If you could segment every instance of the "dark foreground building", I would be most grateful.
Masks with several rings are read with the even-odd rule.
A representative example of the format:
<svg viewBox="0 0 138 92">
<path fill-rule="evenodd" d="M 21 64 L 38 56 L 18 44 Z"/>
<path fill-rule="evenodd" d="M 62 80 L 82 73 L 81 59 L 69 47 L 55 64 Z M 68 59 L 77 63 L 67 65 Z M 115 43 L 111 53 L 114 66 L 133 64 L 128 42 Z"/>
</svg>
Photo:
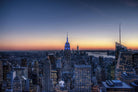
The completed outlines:
<svg viewBox="0 0 138 92">
<path fill-rule="evenodd" d="M 102 92 L 134 92 L 132 87 L 127 84 L 126 83 L 119 80 L 107 80 L 104 82 L 102 82 L 103 87 L 102 87 L 101 91 L 102 89 Z"/>
</svg>

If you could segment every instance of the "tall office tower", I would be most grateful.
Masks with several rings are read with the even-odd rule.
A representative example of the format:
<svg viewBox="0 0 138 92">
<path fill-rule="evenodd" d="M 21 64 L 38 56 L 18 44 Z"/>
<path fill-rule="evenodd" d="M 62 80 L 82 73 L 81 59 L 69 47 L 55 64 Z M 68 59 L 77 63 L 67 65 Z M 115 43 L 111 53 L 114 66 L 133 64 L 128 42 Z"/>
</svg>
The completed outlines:
<svg viewBox="0 0 138 92">
<path fill-rule="evenodd" d="M 121 51 L 118 58 L 116 67 L 115 74 L 116 79 L 120 80 L 121 74 L 124 73 L 129 73 L 134 74 L 133 64 L 132 57 L 132 51 Z"/>
<path fill-rule="evenodd" d="M 68 40 L 68 33 L 67 35 L 67 39 L 65 44 L 64 53 L 64 57 L 66 60 L 68 64 L 70 60 L 70 53 L 71 55 L 70 48 L 70 44 Z"/>
<path fill-rule="evenodd" d="M 38 61 L 34 61 L 33 72 L 37 74 L 39 74 L 39 65 Z"/>
<path fill-rule="evenodd" d="M 31 79 L 32 73 L 32 63 L 30 61 L 28 64 L 28 78 Z"/>
<path fill-rule="evenodd" d="M 70 63 L 70 55 L 71 57 L 70 45 L 68 39 L 68 33 L 67 35 L 67 40 L 65 44 L 64 53 L 63 67 L 63 68 L 64 71 L 68 71 L 69 72 L 71 68 Z"/>
<path fill-rule="evenodd" d="M 101 66 L 100 68 L 99 64 L 95 70 L 95 73 L 97 81 L 99 84 L 101 82 L 103 78 L 102 79 L 102 74 L 106 72 L 103 72 Z"/>
<path fill-rule="evenodd" d="M 77 44 L 77 51 L 79 51 L 79 46 Z"/>
<path fill-rule="evenodd" d="M 74 68 L 75 68 L 74 71 L 74 81 L 75 79 L 74 88 L 74 92 L 91 92 L 91 66 L 89 65 L 75 65 Z"/>
<path fill-rule="evenodd" d="M 25 82 L 25 87 L 24 92 L 29 92 L 29 85 L 30 87 L 29 83 L 29 79 L 26 79 Z"/>
<path fill-rule="evenodd" d="M 44 82 L 43 89 L 44 91 L 42 92 L 50 92 L 51 86 L 51 81 L 50 83 L 51 78 L 50 77 L 51 73 L 50 75 L 51 68 L 51 64 L 49 59 L 48 58 L 41 61 L 43 61 L 43 69 L 44 73 L 43 71 L 44 75 L 43 73 L 44 77 Z"/>
<path fill-rule="evenodd" d="M 21 59 L 21 67 L 27 67 L 27 60 L 28 59 L 25 58 Z"/>
<path fill-rule="evenodd" d="M 13 92 L 22 92 L 22 84 L 21 79 L 17 76 L 16 76 L 13 81 Z"/>
<path fill-rule="evenodd" d="M 7 73 L 11 71 L 11 66 L 8 61 L 4 61 L 3 64 L 3 80 L 6 80 L 7 76 Z"/>
<path fill-rule="evenodd" d="M 33 70 L 32 74 L 33 84 L 39 84 L 39 65 L 38 61 L 34 61 Z"/>
<path fill-rule="evenodd" d="M 3 80 L 3 63 L 0 59 L 0 85 Z"/>
<path fill-rule="evenodd" d="M 3 63 L 0 59 L 0 92 L 2 91 L 2 87 L 3 75 Z"/>
<path fill-rule="evenodd" d="M 56 81 L 60 81 L 61 79 L 61 70 L 62 66 L 61 62 L 61 58 L 57 58 L 56 62 L 57 74 L 57 78 L 58 80 Z"/>
<path fill-rule="evenodd" d="M 48 54 L 48 58 L 49 58 L 51 64 L 51 68 L 54 69 L 56 69 L 56 58 L 54 54 L 52 53 L 50 54 Z"/>
<path fill-rule="evenodd" d="M 51 78 L 54 86 L 56 86 L 57 82 L 57 70 L 51 70 Z"/>
<path fill-rule="evenodd" d="M 115 59 L 117 60 L 119 56 L 120 51 L 127 51 L 127 47 L 124 46 L 120 43 L 115 42 L 117 43 L 114 45 L 116 45 L 115 48 Z"/>
<path fill-rule="evenodd" d="M 121 24 L 119 24 L 119 44 L 117 41 L 115 45 L 116 45 L 115 50 L 115 58 L 117 61 L 120 51 L 127 51 L 127 47 L 123 46 L 121 43 Z"/>
<path fill-rule="evenodd" d="M 11 91 L 10 90 L 13 90 L 13 81 L 16 76 L 16 72 L 14 71 L 9 71 L 11 72 L 7 73 L 7 82 L 6 80 L 7 84 L 7 89 L 5 89 L 10 91 L 7 92 L 13 92 Z"/>
<path fill-rule="evenodd" d="M 132 58 L 133 60 L 133 66 L 135 70 L 137 76 L 138 74 L 138 52 L 133 52 Z"/>
</svg>

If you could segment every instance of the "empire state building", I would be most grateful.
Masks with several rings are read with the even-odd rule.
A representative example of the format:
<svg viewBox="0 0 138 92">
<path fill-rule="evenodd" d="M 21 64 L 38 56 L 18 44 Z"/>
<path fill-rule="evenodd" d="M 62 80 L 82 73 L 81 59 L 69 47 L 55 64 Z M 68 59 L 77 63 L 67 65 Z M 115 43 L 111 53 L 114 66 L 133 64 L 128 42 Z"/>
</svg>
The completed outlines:
<svg viewBox="0 0 138 92">
<path fill-rule="evenodd" d="M 68 33 L 67 35 L 67 40 L 66 41 L 64 50 L 67 51 L 65 50 L 70 50 L 70 43 L 68 41 Z"/>
<path fill-rule="evenodd" d="M 68 40 L 68 35 L 67 33 L 67 38 L 64 49 L 64 57 L 68 64 L 70 60 L 70 53 L 71 55 L 70 48 L 70 44 Z"/>
</svg>

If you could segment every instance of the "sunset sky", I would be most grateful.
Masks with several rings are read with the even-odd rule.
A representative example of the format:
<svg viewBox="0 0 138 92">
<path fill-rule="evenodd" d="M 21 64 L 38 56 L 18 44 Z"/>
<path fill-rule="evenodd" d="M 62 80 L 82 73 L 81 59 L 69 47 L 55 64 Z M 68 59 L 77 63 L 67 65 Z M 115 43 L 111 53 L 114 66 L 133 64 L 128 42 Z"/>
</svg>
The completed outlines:
<svg viewBox="0 0 138 92">
<path fill-rule="evenodd" d="M 68 32 L 70 45 L 71 45 L 71 49 L 76 49 L 76 46 L 79 45 L 80 49 L 115 49 L 115 42 L 119 40 L 118 37 L 119 24 L 121 23 L 122 37 L 122 44 L 132 49 L 138 49 L 138 0 L 1 0 L 0 3 L 0 50 L 50 50 L 55 49 L 57 50 L 64 49 L 64 45 L 66 41 L 67 32 Z"/>
</svg>

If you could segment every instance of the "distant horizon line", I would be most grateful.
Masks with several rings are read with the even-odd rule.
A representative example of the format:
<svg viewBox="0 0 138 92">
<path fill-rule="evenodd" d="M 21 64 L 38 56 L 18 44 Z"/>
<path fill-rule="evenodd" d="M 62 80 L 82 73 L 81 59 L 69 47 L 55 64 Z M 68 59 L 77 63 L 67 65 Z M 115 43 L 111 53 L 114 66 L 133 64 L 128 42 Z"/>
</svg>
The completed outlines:
<svg viewBox="0 0 138 92">
<path fill-rule="evenodd" d="M 19 51 L 61 51 L 65 49 L 52 49 L 54 50 L 51 49 L 47 50 L 49 49 L 45 50 L 47 49 L 43 50 L 38 50 L 40 49 L 36 50 L 0 50 L 0 52 L 6 52 Z M 84 50 L 88 51 L 86 50 L 91 51 L 99 51 L 97 50 L 102 51 L 115 51 L 115 49 L 80 49 L 80 51 L 86 51 Z M 133 50 L 137 51 L 138 49 L 130 49 Z M 74 51 L 72 50 L 76 51 L 76 48 L 75 50 L 73 49 L 70 51 Z"/>
</svg>

